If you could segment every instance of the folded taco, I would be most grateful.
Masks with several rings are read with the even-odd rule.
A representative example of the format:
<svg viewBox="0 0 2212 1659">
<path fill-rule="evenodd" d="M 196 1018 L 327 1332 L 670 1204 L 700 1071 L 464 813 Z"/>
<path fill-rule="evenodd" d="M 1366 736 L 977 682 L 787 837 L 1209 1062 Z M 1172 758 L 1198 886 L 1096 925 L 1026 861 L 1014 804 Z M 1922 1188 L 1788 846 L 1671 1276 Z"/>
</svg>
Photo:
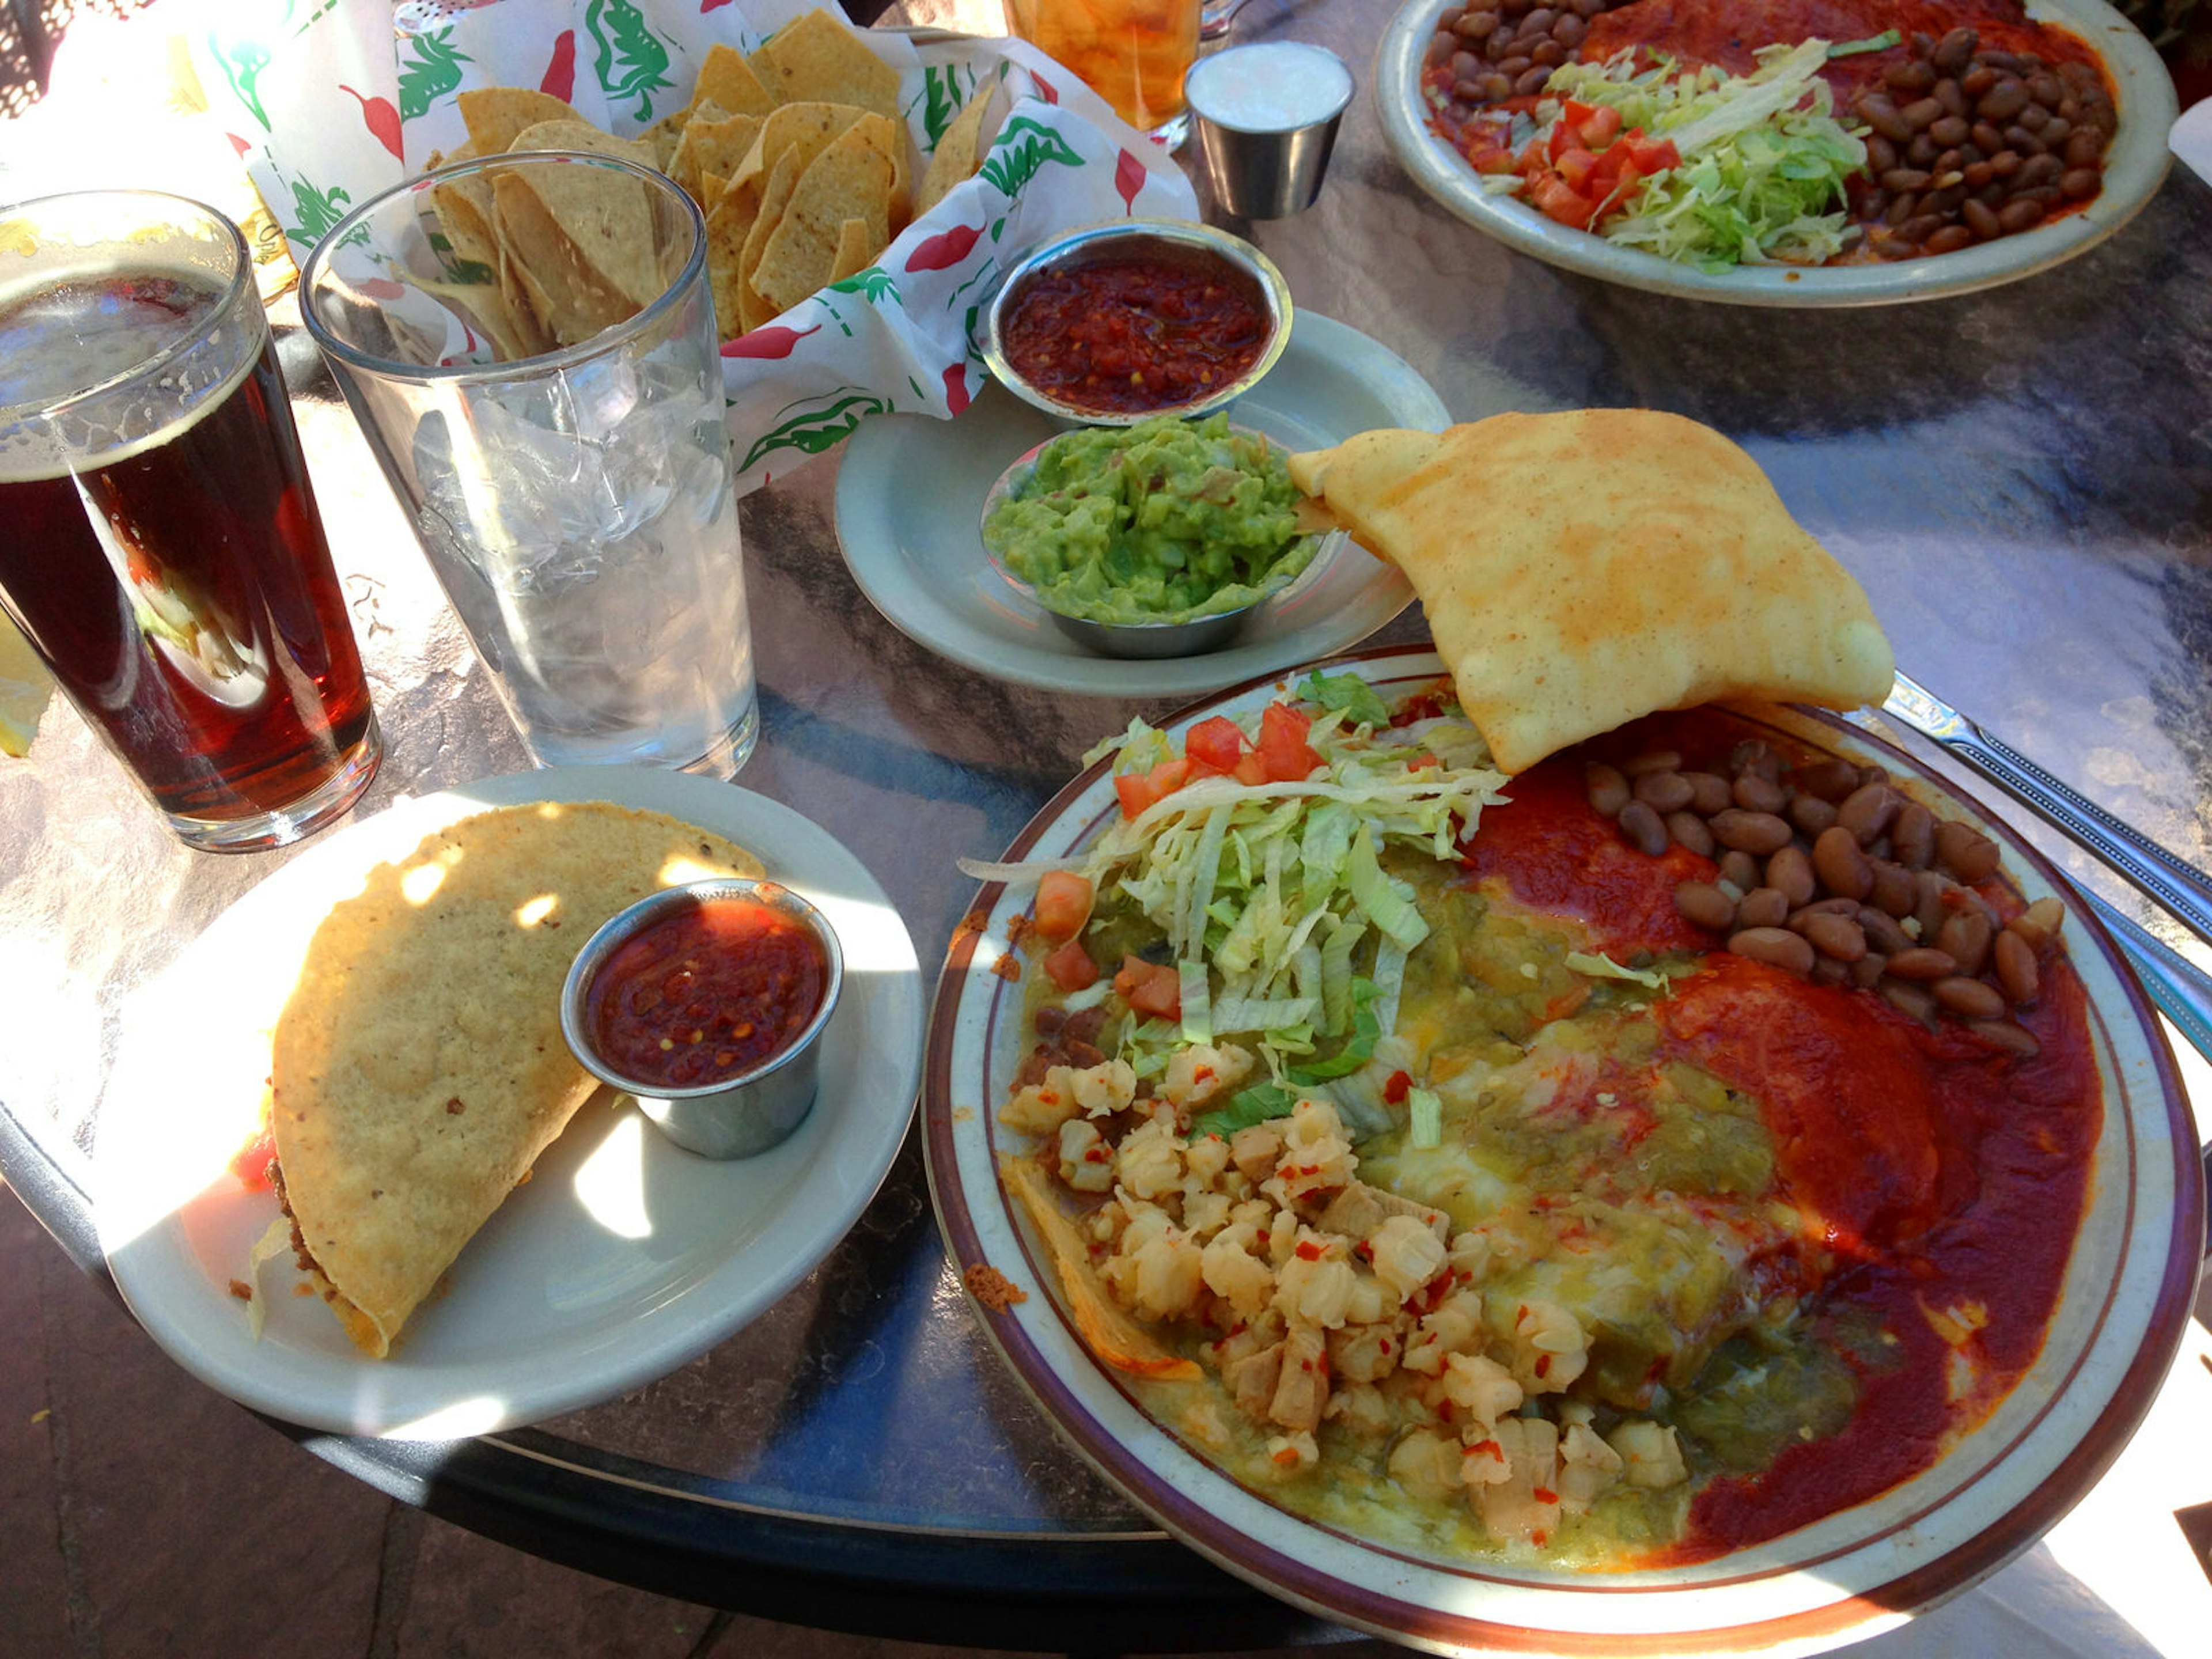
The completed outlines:
<svg viewBox="0 0 2212 1659">
<path fill-rule="evenodd" d="M 295 1256 L 360 1348 L 384 1358 L 406 1321 L 591 1092 L 594 1083 L 566 1049 L 559 1023 L 559 994 L 571 959 L 599 923 L 654 890 L 712 875 L 762 875 L 759 860 L 723 838 L 665 816 L 601 803 L 543 804 L 489 810 L 431 836 L 404 859 L 374 869 L 362 893 L 335 906 L 318 929 L 274 1033 L 271 1078 L 274 1182 L 289 1218 Z"/>
</svg>

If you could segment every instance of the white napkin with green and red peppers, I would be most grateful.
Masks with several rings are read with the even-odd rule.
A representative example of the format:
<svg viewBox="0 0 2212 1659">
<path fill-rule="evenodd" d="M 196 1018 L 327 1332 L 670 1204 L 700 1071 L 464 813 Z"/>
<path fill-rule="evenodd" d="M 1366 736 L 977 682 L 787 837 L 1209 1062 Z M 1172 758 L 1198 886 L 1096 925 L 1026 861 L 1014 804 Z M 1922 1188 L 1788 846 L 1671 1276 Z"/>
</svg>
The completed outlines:
<svg viewBox="0 0 2212 1659">
<path fill-rule="evenodd" d="M 830 447 L 872 413 L 958 414 L 983 385 L 978 319 L 1001 274 L 1031 246 L 1067 229 L 1126 216 L 1195 219 L 1196 195 L 1167 153 L 1128 127 L 1071 73 L 1021 41 L 860 31 L 860 39 L 901 72 L 902 112 L 923 160 L 968 99 L 996 87 L 1002 110 L 980 170 L 909 225 L 872 267 L 828 288 L 722 349 L 739 489 L 755 489 Z M 187 30 L 194 64 L 216 121 L 238 152 L 300 260 L 349 213 L 466 137 L 455 100 L 462 89 L 491 85 L 535 87 L 562 98 L 605 130 L 631 137 L 689 102 L 698 65 L 716 41 L 749 52 L 811 5 L 799 0 L 206 0 Z"/>
</svg>

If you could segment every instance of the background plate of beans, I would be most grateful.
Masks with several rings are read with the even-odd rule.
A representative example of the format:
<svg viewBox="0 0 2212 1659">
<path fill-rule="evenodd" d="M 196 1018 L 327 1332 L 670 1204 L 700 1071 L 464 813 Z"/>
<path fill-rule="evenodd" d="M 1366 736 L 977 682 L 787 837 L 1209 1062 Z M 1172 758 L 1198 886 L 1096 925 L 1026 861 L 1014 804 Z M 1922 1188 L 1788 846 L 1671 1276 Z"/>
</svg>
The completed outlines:
<svg viewBox="0 0 2212 1659">
<path fill-rule="evenodd" d="M 1571 270 L 1645 290 L 1751 306 L 1866 306 L 1948 296 L 2026 277 L 2087 250 L 2122 228 L 2159 189 L 2170 159 L 2166 139 L 2178 110 L 2170 74 L 2142 34 L 2103 0 L 2026 0 L 2024 18 L 2061 33 L 2045 57 L 2004 19 L 2009 0 L 1972 5 L 1875 8 L 1953 26 L 1903 32 L 1899 46 L 1836 60 L 1837 116 L 1867 135 L 1869 170 L 1850 181 L 1850 247 L 1826 265 L 1747 264 L 1715 272 L 1674 262 L 1547 218 L 1518 196 L 1493 191 L 1453 140 L 1463 122 L 1534 101 L 1553 61 L 1581 61 L 1609 35 L 1591 27 L 1610 11 L 1662 3 L 1656 0 L 1412 0 L 1392 21 L 1377 53 L 1375 95 L 1390 147 L 1418 185 L 1452 213 L 1514 249 Z M 1805 39 L 1784 4 L 1770 7 L 1778 45 Z M 1976 31 L 1960 13 L 1990 14 Z M 1668 15 L 1692 16 L 1697 9 L 1676 3 Z"/>
</svg>

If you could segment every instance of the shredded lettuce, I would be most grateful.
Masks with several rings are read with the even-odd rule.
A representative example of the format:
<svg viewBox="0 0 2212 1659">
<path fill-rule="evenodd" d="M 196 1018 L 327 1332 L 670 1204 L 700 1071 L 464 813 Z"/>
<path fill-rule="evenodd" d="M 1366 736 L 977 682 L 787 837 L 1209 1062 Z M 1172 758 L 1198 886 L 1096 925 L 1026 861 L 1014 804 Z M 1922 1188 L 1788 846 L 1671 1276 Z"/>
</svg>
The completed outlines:
<svg viewBox="0 0 2212 1659">
<path fill-rule="evenodd" d="M 1616 963 L 1605 954 L 1573 951 L 1566 955 L 1564 964 L 1571 970 L 1592 978 L 1613 978 L 1640 984 L 1650 989 L 1664 992 L 1669 983 L 1668 975 L 1656 969 L 1635 969 Z"/>
<path fill-rule="evenodd" d="M 1817 73 L 1831 54 L 1830 42 L 1819 40 L 1761 49 L 1758 70 L 1739 77 L 1712 66 L 1678 72 L 1669 59 L 1639 71 L 1632 49 L 1599 64 L 1569 64 L 1555 70 L 1546 86 L 1547 95 L 1619 108 L 1626 128 L 1641 128 L 1650 139 L 1672 141 L 1680 157 L 1680 166 L 1647 177 L 1598 228 L 1607 240 L 1714 272 L 1744 264 L 1823 262 L 1841 252 L 1848 227 L 1843 184 L 1866 164 L 1862 134 L 1836 118 L 1832 91 Z"/>
<path fill-rule="evenodd" d="M 1407 1145 L 1414 1150 L 1435 1149 L 1442 1145 L 1441 1097 L 1431 1090 L 1417 1087 L 1408 1090 L 1407 1098 L 1408 1109 Z"/>
<path fill-rule="evenodd" d="M 1384 870 L 1382 854 L 1395 847 L 1449 860 L 1506 781 L 1462 720 L 1431 720 L 1392 728 L 1388 705 L 1357 676 L 1314 676 L 1304 683 L 1323 702 L 1305 738 L 1322 763 L 1304 780 L 1244 785 L 1222 776 L 1185 784 L 1129 820 L 1117 818 L 1086 853 L 1083 869 L 1101 896 L 1133 905 L 1165 937 L 1165 959 L 1176 963 L 1182 994 L 1181 1023 L 1147 1022 L 1121 1037 L 1123 1054 L 1143 1076 L 1157 1075 L 1167 1048 L 1232 1036 L 1255 1048 L 1265 1068 L 1241 1115 L 1258 1109 L 1257 1089 L 1325 1088 L 1360 1071 L 1394 1024 L 1405 957 L 1428 933 L 1408 887 Z M 1144 771 L 1179 752 L 1179 745 L 1139 720 L 1109 744 L 1117 774 Z"/>
</svg>

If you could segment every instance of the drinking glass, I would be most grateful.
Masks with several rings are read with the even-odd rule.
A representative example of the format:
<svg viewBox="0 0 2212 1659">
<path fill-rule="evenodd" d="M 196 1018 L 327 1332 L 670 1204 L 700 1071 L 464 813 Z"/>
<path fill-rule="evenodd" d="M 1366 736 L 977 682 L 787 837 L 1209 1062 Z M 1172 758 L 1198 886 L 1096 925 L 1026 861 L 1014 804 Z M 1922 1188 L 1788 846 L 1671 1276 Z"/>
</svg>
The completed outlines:
<svg viewBox="0 0 2212 1659">
<path fill-rule="evenodd" d="M 236 226 L 206 205 L 150 191 L 94 191 L 43 198 L 0 210 L 0 599 L 59 684 L 181 840 L 204 851 L 246 851 L 293 842 L 346 811 L 373 779 L 382 750 L 356 641 L 320 522 L 246 247 Z"/>
<path fill-rule="evenodd" d="M 1189 130 L 1182 82 L 1198 54 L 1201 0 L 1006 0 L 1012 32 L 1062 64 L 1102 96 L 1127 123 L 1171 147 L 1180 143 Z"/>
<path fill-rule="evenodd" d="M 470 161 L 399 185 L 355 211 L 318 245 L 301 276 L 302 313 L 415 526 L 427 556 L 532 755 L 541 765 L 642 763 L 731 777 L 750 756 L 759 730 L 755 680 L 703 219 L 690 198 L 663 175 L 611 155 L 544 152 Z M 472 179 L 506 191 L 520 181 L 550 203 L 589 198 L 596 187 L 645 189 L 646 267 L 672 275 L 656 300 L 574 344 L 499 362 L 487 342 L 517 332 L 497 320 L 501 286 L 490 270 L 465 264 L 434 210 L 433 191 Z"/>
</svg>

